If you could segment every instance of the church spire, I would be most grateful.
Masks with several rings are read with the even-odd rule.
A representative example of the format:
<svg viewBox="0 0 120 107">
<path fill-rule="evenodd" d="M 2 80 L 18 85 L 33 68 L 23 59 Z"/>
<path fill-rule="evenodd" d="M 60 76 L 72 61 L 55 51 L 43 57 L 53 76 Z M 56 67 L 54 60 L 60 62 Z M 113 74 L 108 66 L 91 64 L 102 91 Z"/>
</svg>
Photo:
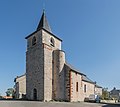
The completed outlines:
<svg viewBox="0 0 120 107">
<path fill-rule="evenodd" d="M 51 29 L 49 25 L 45 14 L 45 10 L 43 10 L 43 13 L 38 26 L 37 29 L 38 30 L 42 29 L 43 28 L 48 31 L 51 32 Z"/>
</svg>

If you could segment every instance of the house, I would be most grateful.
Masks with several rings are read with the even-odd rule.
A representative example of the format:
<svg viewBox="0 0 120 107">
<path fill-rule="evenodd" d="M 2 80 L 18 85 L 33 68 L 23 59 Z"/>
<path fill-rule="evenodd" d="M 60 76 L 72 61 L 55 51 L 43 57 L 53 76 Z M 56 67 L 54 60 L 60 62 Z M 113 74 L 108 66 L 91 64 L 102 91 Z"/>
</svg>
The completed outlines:
<svg viewBox="0 0 120 107">
<path fill-rule="evenodd" d="M 95 85 L 95 94 L 100 95 L 98 96 L 102 96 L 102 89 L 104 89 L 100 86 L 96 84 Z"/>
<path fill-rule="evenodd" d="M 15 87 L 15 98 L 17 99 L 21 99 L 25 98 L 26 92 L 26 74 L 19 76 L 17 76 L 14 80 L 15 84 L 14 89 Z"/>
<path fill-rule="evenodd" d="M 114 87 L 110 92 L 110 97 L 115 99 L 120 100 L 120 90 L 119 90 Z"/>
</svg>

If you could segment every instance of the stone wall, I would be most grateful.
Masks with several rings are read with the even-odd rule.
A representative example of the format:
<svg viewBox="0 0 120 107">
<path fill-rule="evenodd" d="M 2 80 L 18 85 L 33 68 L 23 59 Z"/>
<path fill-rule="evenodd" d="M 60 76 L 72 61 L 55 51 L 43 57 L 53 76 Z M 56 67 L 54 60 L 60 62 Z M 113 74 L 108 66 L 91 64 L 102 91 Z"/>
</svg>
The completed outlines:
<svg viewBox="0 0 120 107">
<path fill-rule="evenodd" d="M 61 48 L 61 41 L 59 40 L 51 34 L 50 34 L 47 32 L 43 30 L 42 31 L 42 42 L 44 45 L 44 57 L 43 55 L 44 59 L 44 101 L 49 101 L 53 99 L 54 99 L 53 94 L 54 89 L 53 88 L 53 81 L 55 81 L 53 76 L 54 68 L 54 60 L 53 56 L 54 58 L 54 53 L 52 53 L 56 50 L 60 50 Z M 51 43 L 51 39 L 53 40 L 54 44 Z M 65 62 L 61 62 L 64 60 L 58 62 L 64 63 Z"/>
<path fill-rule="evenodd" d="M 48 101 L 52 100 L 52 51 L 53 51 L 51 47 L 48 45 L 44 44 L 44 101 Z"/>
<path fill-rule="evenodd" d="M 36 33 L 27 39 L 27 45 L 26 60 L 26 85 L 27 99 L 32 100 L 34 100 L 34 91 L 32 90 L 36 89 L 37 91 L 37 100 L 44 100 L 44 72 L 43 74 L 44 70 L 43 72 L 44 68 L 44 57 L 43 57 L 44 55 L 43 50 L 41 31 L 40 31 Z M 33 37 L 36 37 L 36 44 L 34 45 L 32 45 L 32 41 Z"/>
<path fill-rule="evenodd" d="M 82 90 L 83 92 L 82 97 L 83 95 L 82 99 L 84 102 L 84 99 L 89 97 L 90 94 L 94 94 L 95 86 L 95 84 L 89 82 L 83 81 L 82 82 Z M 85 89 L 85 84 L 86 86 L 86 93 L 85 91 L 84 87 Z"/>
<path fill-rule="evenodd" d="M 82 81 L 82 74 L 79 73 L 73 70 L 68 66 L 66 66 L 65 61 L 65 54 L 62 50 L 61 52 L 61 40 L 52 34 L 43 29 L 35 33 L 27 39 L 27 43 L 26 62 L 26 79 L 27 85 L 26 83 L 27 98 L 30 100 L 34 100 L 34 91 L 32 90 L 36 89 L 37 91 L 37 100 L 44 101 L 56 100 L 75 101 L 84 101 L 84 98 L 89 96 L 90 94 L 94 94 L 94 85 L 88 82 Z M 36 40 L 36 44 L 34 45 L 32 45 L 32 41 L 35 36 Z M 84 85 L 86 85 L 88 91 L 84 92 Z"/>
<path fill-rule="evenodd" d="M 75 102 L 80 101 L 84 101 L 84 100 L 87 96 L 88 98 L 90 94 L 94 94 L 95 85 L 93 83 L 82 81 L 82 74 L 78 73 L 79 72 L 74 71 L 68 66 L 64 67 L 66 68 L 65 73 L 65 78 L 66 76 L 65 81 L 65 99 L 66 101 Z M 84 90 L 84 85 L 86 85 L 86 93 Z"/>
<path fill-rule="evenodd" d="M 55 37 L 51 34 L 47 33 L 46 31 L 42 30 L 42 43 L 44 43 L 52 47 L 53 50 L 61 50 L 61 41 Z M 52 46 L 51 45 L 51 40 L 50 42 L 51 38 L 53 38 L 55 43 L 54 47 Z"/>
<path fill-rule="evenodd" d="M 65 55 L 64 51 L 59 50 L 55 50 L 53 53 L 53 68 L 54 66 L 53 75 L 53 99 L 56 100 L 65 100 Z"/>
<path fill-rule="evenodd" d="M 27 39 L 27 44 L 26 61 L 26 78 L 27 86 L 26 84 L 27 94 L 27 98 L 31 100 L 34 100 L 34 94 L 33 90 L 36 89 L 37 91 L 37 100 L 49 101 L 52 100 L 52 84 L 53 76 L 52 78 L 53 72 L 53 51 L 59 49 L 60 51 L 61 47 L 61 41 L 53 35 L 47 32 L 42 29 L 42 30 L 39 31 L 32 35 L 28 38 Z M 36 44 L 34 45 L 32 45 L 32 42 L 34 36 L 36 39 Z M 54 47 L 51 43 L 51 37 L 53 41 L 54 39 Z"/>
<path fill-rule="evenodd" d="M 71 84 L 70 86 L 71 82 L 70 79 L 71 81 L 71 75 L 70 68 L 69 67 L 65 65 L 65 101 L 70 101 L 71 92 L 70 94 L 71 90 L 70 91 Z"/>
<path fill-rule="evenodd" d="M 70 101 L 72 102 L 81 101 L 81 100 L 83 96 L 81 88 L 82 89 L 81 85 L 82 87 L 81 80 L 81 75 L 76 72 L 73 72 L 71 69 L 70 74 L 70 80 L 71 78 L 70 82 L 71 80 L 70 85 L 71 83 L 70 88 L 70 94 L 71 92 Z"/>
<path fill-rule="evenodd" d="M 15 96 L 16 99 L 20 99 L 24 97 L 23 95 L 26 95 L 26 75 L 23 75 L 19 77 L 16 77 L 15 86 L 16 93 Z"/>
<path fill-rule="evenodd" d="M 102 93 L 102 88 L 100 87 L 95 87 L 95 94 L 100 95 L 101 97 Z"/>
</svg>

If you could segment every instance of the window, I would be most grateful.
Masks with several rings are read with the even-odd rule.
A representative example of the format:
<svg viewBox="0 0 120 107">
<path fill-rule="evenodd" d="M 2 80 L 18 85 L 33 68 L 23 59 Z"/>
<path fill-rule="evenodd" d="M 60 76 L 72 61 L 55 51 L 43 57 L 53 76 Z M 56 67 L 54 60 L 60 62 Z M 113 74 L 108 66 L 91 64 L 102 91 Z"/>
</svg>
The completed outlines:
<svg viewBox="0 0 120 107">
<path fill-rule="evenodd" d="M 34 89 L 33 92 L 33 99 L 36 100 L 37 100 L 37 89 Z"/>
<path fill-rule="evenodd" d="M 54 80 L 52 78 L 52 87 L 54 84 Z"/>
<path fill-rule="evenodd" d="M 35 45 L 36 43 L 36 37 L 34 36 L 32 40 L 32 45 Z"/>
<path fill-rule="evenodd" d="M 86 94 L 86 85 L 84 85 L 84 91 Z"/>
<path fill-rule="evenodd" d="M 53 38 L 50 39 L 51 46 L 55 47 L 53 46 L 55 46 L 55 42 Z"/>
<path fill-rule="evenodd" d="M 76 82 L 76 90 L 78 93 L 78 82 Z"/>
</svg>

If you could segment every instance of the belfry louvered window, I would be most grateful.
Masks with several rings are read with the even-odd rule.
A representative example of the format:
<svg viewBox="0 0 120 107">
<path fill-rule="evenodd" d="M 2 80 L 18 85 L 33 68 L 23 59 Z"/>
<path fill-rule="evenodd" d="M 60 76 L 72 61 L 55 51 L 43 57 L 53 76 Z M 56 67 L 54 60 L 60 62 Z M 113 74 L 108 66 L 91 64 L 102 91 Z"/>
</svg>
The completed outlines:
<svg viewBox="0 0 120 107">
<path fill-rule="evenodd" d="M 55 46 L 55 42 L 53 38 L 51 36 L 50 43 L 51 41 L 51 46 L 55 47 L 53 46 Z"/>
<path fill-rule="evenodd" d="M 32 40 L 32 45 L 35 45 L 36 43 L 36 37 L 34 36 Z"/>
</svg>

